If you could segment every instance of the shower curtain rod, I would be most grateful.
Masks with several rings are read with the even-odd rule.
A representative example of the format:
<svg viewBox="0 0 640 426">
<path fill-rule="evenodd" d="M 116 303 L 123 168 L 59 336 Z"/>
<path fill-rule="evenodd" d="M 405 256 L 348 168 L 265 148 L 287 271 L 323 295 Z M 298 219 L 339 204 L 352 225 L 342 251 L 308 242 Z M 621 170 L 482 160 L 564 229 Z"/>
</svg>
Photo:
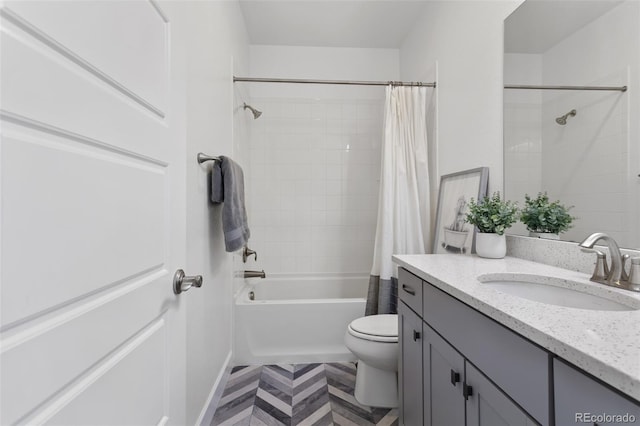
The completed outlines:
<svg viewBox="0 0 640 426">
<path fill-rule="evenodd" d="M 527 85 L 505 85 L 504 88 L 507 89 L 530 89 L 553 90 L 584 90 L 607 91 L 616 91 L 627 92 L 627 86 L 549 86 Z"/>
<path fill-rule="evenodd" d="M 320 80 L 298 79 L 266 78 L 235 77 L 234 75 L 233 80 L 235 82 L 253 82 L 276 83 L 292 83 L 315 84 L 355 85 L 380 86 L 394 85 L 400 86 L 436 87 L 436 83 L 412 82 L 390 81 L 361 81 L 339 80 Z"/>
</svg>

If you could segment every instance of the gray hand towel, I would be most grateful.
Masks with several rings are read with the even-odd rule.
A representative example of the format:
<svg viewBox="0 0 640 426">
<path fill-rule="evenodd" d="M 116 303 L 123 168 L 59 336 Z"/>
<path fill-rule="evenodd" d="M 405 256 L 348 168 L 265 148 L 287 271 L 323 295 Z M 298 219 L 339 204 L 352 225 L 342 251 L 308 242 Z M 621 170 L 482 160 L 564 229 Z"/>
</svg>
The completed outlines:
<svg viewBox="0 0 640 426">
<path fill-rule="evenodd" d="M 246 244 L 250 236 L 250 233 L 245 206 L 244 187 L 244 181 L 242 168 L 232 160 L 225 156 L 221 156 L 219 161 L 214 162 L 212 170 L 211 195 L 210 195 L 212 203 L 223 203 L 222 218 L 226 252 L 232 252 L 238 250 Z"/>
</svg>

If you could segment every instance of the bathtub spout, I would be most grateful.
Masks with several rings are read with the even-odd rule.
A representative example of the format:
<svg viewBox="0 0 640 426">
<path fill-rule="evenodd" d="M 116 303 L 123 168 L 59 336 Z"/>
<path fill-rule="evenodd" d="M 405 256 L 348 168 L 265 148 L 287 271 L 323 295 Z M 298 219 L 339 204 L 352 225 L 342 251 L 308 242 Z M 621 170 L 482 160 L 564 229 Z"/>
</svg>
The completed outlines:
<svg viewBox="0 0 640 426">
<path fill-rule="evenodd" d="M 246 278 L 266 278 L 266 275 L 264 271 L 265 270 L 259 271 L 245 270 L 247 271 L 243 271 L 243 277 Z"/>
</svg>

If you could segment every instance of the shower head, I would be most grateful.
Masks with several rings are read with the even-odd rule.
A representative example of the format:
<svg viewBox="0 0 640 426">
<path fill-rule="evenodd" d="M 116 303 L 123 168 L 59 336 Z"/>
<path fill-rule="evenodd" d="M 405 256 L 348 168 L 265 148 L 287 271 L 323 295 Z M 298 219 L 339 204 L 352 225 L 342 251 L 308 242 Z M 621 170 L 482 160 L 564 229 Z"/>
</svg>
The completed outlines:
<svg viewBox="0 0 640 426">
<path fill-rule="evenodd" d="M 251 111 L 255 119 L 259 118 L 262 114 L 262 112 L 245 103 L 244 104 L 243 106 L 245 110 L 248 109 Z"/>
<path fill-rule="evenodd" d="M 564 115 L 555 119 L 556 123 L 560 125 L 566 125 L 567 121 L 567 118 L 570 116 L 575 116 L 577 112 L 575 109 L 572 109 L 571 111 Z"/>
</svg>

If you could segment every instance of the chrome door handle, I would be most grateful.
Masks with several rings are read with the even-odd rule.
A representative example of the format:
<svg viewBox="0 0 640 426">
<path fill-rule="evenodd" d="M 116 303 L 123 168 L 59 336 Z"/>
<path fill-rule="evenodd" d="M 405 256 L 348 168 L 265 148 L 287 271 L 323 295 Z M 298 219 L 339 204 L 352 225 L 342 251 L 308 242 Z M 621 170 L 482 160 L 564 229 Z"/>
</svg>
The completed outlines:
<svg viewBox="0 0 640 426">
<path fill-rule="evenodd" d="M 201 287 L 202 285 L 203 279 L 201 275 L 191 276 L 186 276 L 182 269 L 178 269 L 174 275 L 173 284 L 173 290 L 176 295 L 188 290 L 193 287 Z"/>
</svg>

